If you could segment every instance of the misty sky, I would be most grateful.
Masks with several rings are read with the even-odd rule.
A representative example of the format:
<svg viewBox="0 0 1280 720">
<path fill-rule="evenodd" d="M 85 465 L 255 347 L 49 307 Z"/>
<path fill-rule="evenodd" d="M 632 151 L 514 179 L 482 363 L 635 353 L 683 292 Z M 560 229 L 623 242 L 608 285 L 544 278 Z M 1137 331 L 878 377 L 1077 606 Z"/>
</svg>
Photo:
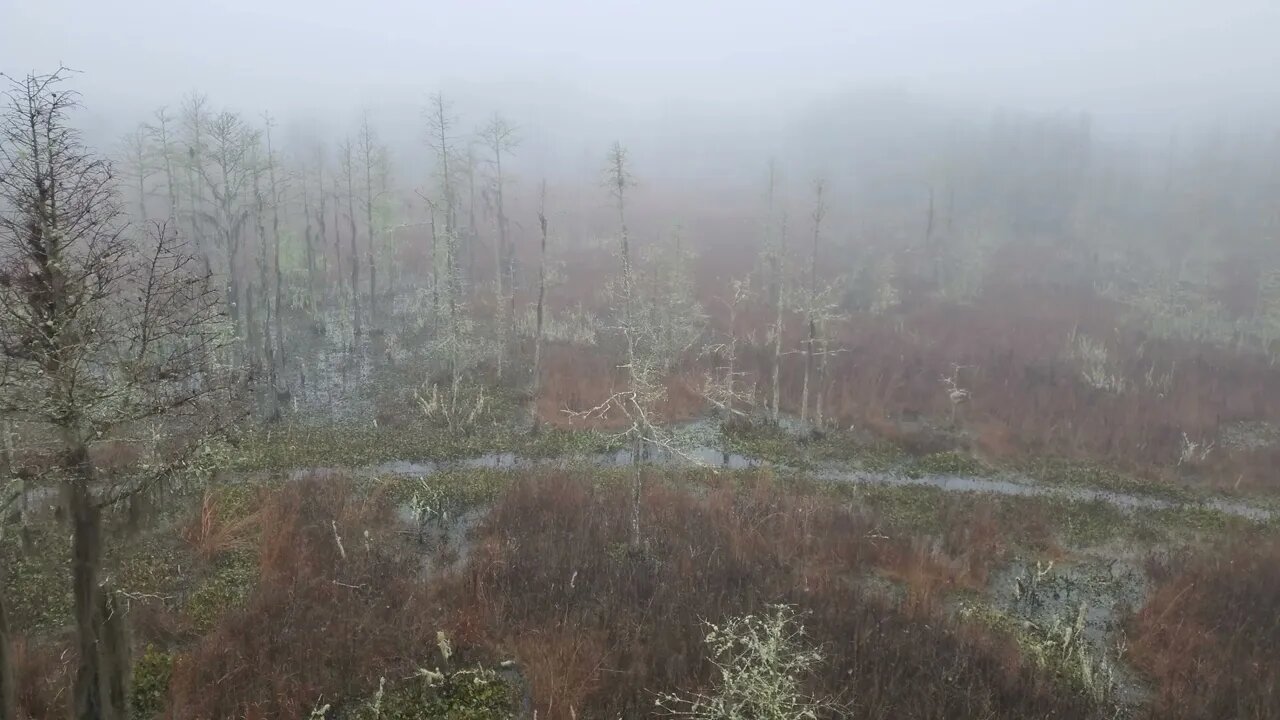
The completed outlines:
<svg viewBox="0 0 1280 720">
<path fill-rule="evenodd" d="M 757 125 L 817 98 L 870 87 L 906 91 L 983 109 L 999 106 L 1036 111 L 1088 111 L 1110 127 L 1168 127 L 1191 123 L 1235 122 L 1280 107 L 1280 3 L 1273 0 L 1149 0 L 1032 2 L 1011 0 L 875 2 L 833 0 L 800 2 L 657 0 L 638 2 L 530 0 L 520 2 L 468 1 L 189 0 L 0 0 L 0 71 L 18 73 L 65 64 L 86 72 L 79 82 L 89 109 L 114 131 L 124 129 L 161 104 L 173 105 L 190 90 L 206 91 L 217 103 L 255 114 L 268 108 L 284 119 L 352 114 L 356 108 L 421 108 L 428 93 L 441 89 L 478 107 L 504 110 L 528 126 L 571 120 L 598 125 L 602 136 L 654 119 L 712 126 L 726 118 Z"/>
</svg>

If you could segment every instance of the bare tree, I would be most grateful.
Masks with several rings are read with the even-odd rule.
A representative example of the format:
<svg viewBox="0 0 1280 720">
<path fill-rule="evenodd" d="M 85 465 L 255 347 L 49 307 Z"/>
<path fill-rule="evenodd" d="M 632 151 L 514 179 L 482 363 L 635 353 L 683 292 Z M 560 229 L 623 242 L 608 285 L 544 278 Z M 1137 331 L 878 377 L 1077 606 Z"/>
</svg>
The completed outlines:
<svg viewBox="0 0 1280 720">
<path fill-rule="evenodd" d="M 631 446 L 632 471 L 631 546 L 638 549 L 642 543 L 641 526 L 642 475 L 641 466 L 646 445 L 672 448 L 669 438 L 659 426 L 656 407 L 665 394 L 665 386 L 661 381 L 660 370 L 666 360 L 651 352 L 644 352 L 639 340 L 647 329 L 637 322 L 640 316 L 636 311 L 637 298 L 626 215 L 627 190 L 633 185 L 626 149 L 616 141 L 609 152 L 605 172 L 605 185 L 615 201 L 619 230 L 619 255 L 621 263 L 621 288 L 614 287 L 614 301 L 626 347 L 627 390 L 612 395 L 595 408 L 570 413 L 575 417 L 602 418 L 614 409 L 620 412 L 630 421 L 621 434 Z"/>
<path fill-rule="evenodd" d="M 202 222 L 202 216 L 205 212 L 202 173 L 206 153 L 207 127 L 209 121 L 206 96 L 194 93 L 184 100 L 181 111 L 182 142 L 186 147 L 182 154 L 185 158 L 184 165 L 188 206 L 187 210 L 188 218 L 189 236 L 203 255 L 206 269 L 211 269 L 212 257 Z"/>
<path fill-rule="evenodd" d="M 349 138 L 343 140 L 339 147 L 339 153 L 346 182 L 347 200 L 347 214 L 351 236 L 350 241 L 352 307 L 353 336 L 358 339 L 361 334 L 361 320 L 359 284 L 359 262 L 357 252 L 357 232 L 355 216 L 355 202 L 354 181 L 355 177 L 354 154 L 355 150 Z"/>
<path fill-rule="evenodd" d="M 176 162 L 172 124 L 174 120 L 168 113 L 167 108 L 161 107 L 153 113 L 154 123 L 146 125 L 146 130 L 153 145 L 153 152 L 158 155 L 158 164 L 164 174 L 168 204 L 167 219 L 171 222 L 176 222 L 179 210 L 179 194 L 174 166 Z"/>
<path fill-rule="evenodd" d="M 377 313 L 377 301 L 376 234 L 374 219 L 374 209 L 376 200 L 381 193 L 374 194 L 374 173 L 387 164 L 386 150 L 378 144 L 377 139 L 366 111 L 358 135 L 359 151 L 364 165 L 364 195 L 362 199 L 365 208 L 366 232 L 368 241 L 366 252 L 369 277 L 369 312 L 371 324 L 376 323 Z"/>
<path fill-rule="evenodd" d="M 727 326 L 724 340 L 705 345 L 701 353 L 712 358 L 713 364 L 704 377 L 702 395 L 719 411 L 722 428 L 746 414 L 737 406 L 752 403 L 755 396 L 754 387 L 744 387 L 739 383 L 745 374 L 739 370 L 737 363 L 739 338 L 737 332 L 738 318 L 742 308 L 751 295 L 749 279 L 732 279 L 730 283 L 732 293 L 722 301 L 728 313 Z"/>
<path fill-rule="evenodd" d="M 285 362 L 285 348 L 282 316 L 283 298 L 283 276 L 281 265 L 280 210 L 282 202 L 282 192 L 276 170 L 276 159 L 272 138 L 273 120 L 269 114 L 264 114 L 264 121 L 266 145 L 266 158 L 272 213 L 271 242 L 272 250 L 272 266 L 274 273 L 274 322 L 276 350 L 275 354 L 278 363 L 282 368 Z M 273 393 L 276 388 L 273 381 Z"/>
<path fill-rule="evenodd" d="M 454 161 L 456 137 L 453 135 L 457 120 L 452 111 L 451 103 L 447 102 L 442 93 L 436 93 L 431 97 L 426 117 L 428 127 L 427 140 L 428 144 L 435 153 L 440 184 L 440 192 L 444 209 L 445 233 L 457 233 L 456 211 L 457 197 L 452 168 Z"/>
<path fill-rule="evenodd" d="M 61 70 L 9 80 L 0 121 L 0 415 L 43 429 L 59 443 L 61 461 L 57 474 L 72 527 L 71 570 L 78 656 L 71 705 L 76 720 L 123 719 L 128 666 L 118 629 L 106 616 L 114 601 L 100 580 L 103 552 L 102 509 L 131 496 L 189 462 L 218 410 L 227 407 L 225 375 L 215 363 L 223 337 L 216 292 L 195 258 L 162 223 L 144 243 L 131 242 L 115 192 L 112 165 L 88 152 L 66 119 L 77 103 L 77 94 L 60 88 L 69 71 Z M 130 472 L 101 470 L 91 459 L 92 444 L 102 439 L 124 437 L 150 423 L 165 430 L 164 444 L 154 450 L 155 459 Z"/>
<path fill-rule="evenodd" d="M 820 178 L 815 185 L 815 201 L 812 217 L 814 225 L 810 262 L 809 283 L 806 307 L 806 320 L 808 335 L 804 350 L 805 362 L 802 388 L 800 418 L 802 423 L 807 420 L 810 388 L 810 377 L 813 371 L 814 359 L 816 352 L 819 321 L 816 312 L 818 292 L 817 282 L 818 249 L 821 236 L 821 227 L 826 211 L 824 196 L 824 183 Z"/>
<path fill-rule="evenodd" d="M 204 216 L 214 227 L 225 264 L 226 278 L 225 282 L 226 298 L 230 317 L 238 332 L 251 328 L 243 325 L 239 304 L 242 293 L 242 281 L 239 263 L 239 257 L 243 242 L 245 226 L 253 207 L 252 185 L 256 174 L 258 135 L 238 114 L 222 111 L 210 121 L 207 128 L 207 163 L 201 163 L 197 168 L 212 199 L 214 211 Z M 251 326 L 253 318 L 246 318 Z"/>
<path fill-rule="evenodd" d="M 301 173 L 301 187 L 303 207 L 304 236 L 304 248 L 307 271 L 307 292 L 306 307 L 309 312 L 315 313 L 316 273 L 317 269 L 316 256 L 317 239 L 312 222 L 310 186 L 310 174 L 304 164 Z M 323 208 L 320 213 L 320 227 L 323 231 Z M 321 178 L 320 200 L 323 204 L 323 187 Z M 323 235 L 321 231 L 320 243 L 323 247 Z"/>
<path fill-rule="evenodd" d="M 532 374 L 531 411 L 534 433 L 540 429 L 540 416 L 538 410 L 538 403 L 541 387 L 543 334 L 544 330 L 544 309 L 546 290 L 546 264 L 548 229 L 548 223 L 546 213 L 546 182 L 544 178 L 540 186 L 538 217 L 541 236 L 539 259 L 539 280 L 536 310 L 536 320 L 534 358 Z"/>
<path fill-rule="evenodd" d="M 490 155 L 487 159 L 491 167 L 492 194 L 497 222 L 498 238 L 495 248 L 495 271 L 496 285 L 495 306 L 499 320 L 500 343 L 499 367 L 505 348 L 513 341 L 515 324 L 515 291 L 516 259 L 509 235 L 509 225 L 505 210 L 504 196 L 506 181 L 503 165 L 504 156 L 511 155 L 519 143 L 516 129 L 500 113 L 495 113 L 489 122 L 479 131 L 479 135 Z"/>
<path fill-rule="evenodd" d="M 145 125 L 140 124 L 123 137 L 121 143 L 124 154 L 124 167 L 126 176 L 132 181 L 131 191 L 137 204 L 137 222 L 144 225 L 148 220 L 147 199 L 150 193 L 147 182 L 154 173 L 149 151 L 149 134 Z"/>
<path fill-rule="evenodd" d="M 776 162 L 771 161 L 769 165 L 769 181 L 767 201 L 766 252 L 770 278 L 770 301 L 773 307 L 774 320 L 771 332 L 773 348 L 771 375 L 771 390 L 770 419 L 776 423 L 779 419 L 781 367 L 785 300 L 787 292 L 787 277 L 788 269 L 786 261 L 787 217 L 785 205 L 775 226 L 775 200 L 778 180 Z"/>
</svg>

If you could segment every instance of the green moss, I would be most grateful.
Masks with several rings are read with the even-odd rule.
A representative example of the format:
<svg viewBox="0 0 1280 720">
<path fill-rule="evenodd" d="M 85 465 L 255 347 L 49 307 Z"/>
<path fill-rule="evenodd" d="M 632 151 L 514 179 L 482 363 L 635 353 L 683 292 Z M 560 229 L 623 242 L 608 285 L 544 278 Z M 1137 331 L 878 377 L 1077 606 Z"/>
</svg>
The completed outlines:
<svg viewBox="0 0 1280 720">
<path fill-rule="evenodd" d="M 243 443 L 234 467 L 238 469 L 290 470 L 302 467 L 354 468 L 394 461 L 439 461 L 458 460 L 496 452 L 512 452 L 533 457 L 548 457 L 610 451 L 616 443 L 603 434 L 585 431 L 549 430 L 535 434 L 520 432 L 508 427 L 494 426 L 467 433 L 450 433 L 422 421 L 390 428 L 367 425 L 283 426 L 251 434 Z"/>
<path fill-rule="evenodd" d="M 493 720 L 514 717 L 511 690 L 494 671 L 482 669 L 452 673 L 446 677 L 436 674 L 425 674 L 388 686 L 380 697 L 375 697 L 361 704 L 351 716 L 356 720 Z"/>
<path fill-rule="evenodd" d="M 908 461 L 903 471 L 908 477 L 917 478 L 928 476 L 944 475 L 951 476 L 983 476 L 991 474 L 993 470 L 980 461 L 968 455 L 953 451 L 947 451 L 916 457 Z"/>
<path fill-rule="evenodd" d="M 866 470 L 885 470 L 900 462 L 903 456 L 902 451 L 892 444 L 881 441 L 868 441 L 849 432 L 831 432 L 816 436 L 797 435 L 775 425 L 764 423 L 751 424 L 739 423 L 726 428 L 724 437 L 729 451 L 798 469 L 808 468 L 817 463 L 831 462 L 846 463 Z"/>
<path fill-rule="evenodd" d="M 257 568 L 256 556 L 248 552 L 231 553 L 221 560 L 215 570 L 188 596 L 185 610 L 195 629 L 201 632 L 209 631 L 227 610 L 243 606 L 256 582 Z"/>
<path fill-rule="evenodd" d="M 491 504 L 516 477 L 508 470 L 500 468 L 457 468 L 444 470 L 421 478 L 404 475 L 389 475 L 376 478 L 371 482 L 396 505 L 407 505 L 417 498 L 425 503 L 435 511 L 447 511 L 451 516 L 473 508 Z"/>
<path fill-rule="evenodd" d="M 1194 500 L 1201 496 L 1188 488 L 1141 478 L 1095 463 L 1048 456 L 1024 462 L 1017 469 L 1045 484 L 1086 487 L 1134 495 L 1155 497 L 1183 502 Z"/>
<path fill-rule="evenodd" d="M 0 547 L 0 571 L 7 603 L 13 625 L 31 634 L 53 631 L 68 626 L 72 621 L 73 598 L 71 593 L 70 538 L 62 523 L 46 522 L 31 526 L 29 530 L 31 541 L 28 549 L 24 552 L 16 529 L 4 534 Z"/>
<path fill-rule="evenodd" d="M 179 591 L 184 580 L 185 568 L 189 566 L 189 560 L 183 548 L 172 535 L 155 535 L 138 541 L 118 543 L 114 546 L 123 553 L 116 562 L 116 577 L 120 589 L 132 593 L 154 596 L 171 596 Z"/>
<path fill-rule="evenodd" d="M 148 720 L 159 715 L 166 705 L 169 683 L 173 667 L 173 656 L 149 645 L 134 664 L 130 699 L 132 720 Z"/>
</svg>

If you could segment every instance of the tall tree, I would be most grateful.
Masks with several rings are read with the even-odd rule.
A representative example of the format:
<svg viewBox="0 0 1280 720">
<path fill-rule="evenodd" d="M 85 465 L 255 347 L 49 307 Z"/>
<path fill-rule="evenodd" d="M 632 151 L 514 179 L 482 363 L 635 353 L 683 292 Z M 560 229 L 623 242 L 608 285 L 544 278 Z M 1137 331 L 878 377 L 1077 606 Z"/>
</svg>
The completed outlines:
<svg viewBox="0 0 1280 720">
<path fill-rule="evenodd" d="M 455 186 L 454 169 L 455 144 L 457 140 L 454 134 L 457 119 L 452 110 L 452 105 L 447 101 L 442 93 L 436 93 L 431 97 L 426 116 L 428 128 L 427 136 L 428 144 L 435 154 L 440 184 L 441 199 L 444 207 L 445 233 L 457 233 L 456 211 L 457 195 Z"/>
<path fill-rule="evenodd" d="M 380 194 L 374 192 L 374 177 L 387 162 L 387 155 L 384 148 L 379 145 L 367 112 L 364 115 L 358 136 L 359 152 L 363 162 L 364 178 L 364 194 L 362 199 L 364 206 L 367 242 L 366 253 L 369 278 L 369 315 L 371 324 L 377 324 L 377 270 L 376 263 L 377 245 L 374 218 L 375 204 Z"/>
<path fill-rule="evenodd" d="M 353 335 L 357 339 L 362 335 L 359 282 L 359 260 L 357 252 L 357 231 L 355 213 L 355 194 L 354 185 L 356 170 L 354 162 L 355 149 L 350 139 L 343 140 L 339 147 L 339 153 L 346 184 L 347 216 L 351 235 L 350 240 L 351 280 Z"/>
<path fill-rule="evenodd" d="M 71 584 L 73 588 L 77 659 L 70 705 L 76 720 L 121 719 L 129 666 L 107 613 L 113 602 L 101 580 L 103 509 L 132 495 L 189 460 L 206 423 L 226 404 L 214 357 L 221 341 L 217 296 L 194 256 L 162 224 L 143 242 L 131 239 L 115 189 L 111 164 L 89 152 L 67 121 L 78 95 L 61 87 L 69 73 L 63 70 L 9 80 L 0 117 L 0 357 L 0 415 L 45 428 L 60 444 L 59 478 L 71 527 Z M 103 470 L 91 458 L 92 444 L 138 428 L 144 422 L 188 430 L 165 438 L 162 463 L 132 472 Z"/>
<path fill-rule="evenodd" d="M 273 120 L 269 114 L 264 114 L 264 121 L 266 145 L 266 158 L 272 213 L 271 240 L 274 281 L 274 323 L 276 350 L 275 355 L 277 361 L 282 368 L 285 362 L 285 348 L 282 316 L 283 298 L 283 274 L 281 264 L 280 212 L 282 201 L 282 189 L 277 174 L 277 165 L 272 138 Z"/>
<path fill-rule="evenodd" d="M 153 113 L 154 123 L 148 124 L 146 128 L 158 159 L 158 165 L 164 175 L 166 191 L 167 207 L 166 217 L 170 223 L 176 223 L 178 217 L 180 200 L 175 166 L 179 161 L 175 155 L 174 118 L 170 116 L 166 108 L 162 107 Z"/>
<path fill-rule="evenodd" d="M 137 223 L 144 225 L 148 220 L 147 198 L 150 193 L 148 182 L 154 171 L 149 150 L 149 134 L 145 125 L 139 124 L 123 138 L 121 143 L 124 154 L 124 167 L 126 176 L 130 179 L 137 210 Z"/>
<path fill-rule="evenodd" d="M 183 167 L 186 180 L 188 232 L 189 236 L 203 256 L 206 270 L 212 270 L 212 252 L 205 234 L 202 220 L 205 213 L 204 196 L 203 167 L 206 155 L 207 127 L 210 121 L 207 98 L 203 95 L 194 92 L 184 100 L 181 110 L 181 120 L 182 142 L 185 146 Z"/>
<path fill-rule="evenodd" d="M 810 389 L 810 378 L 814 368 L 814 360 L 816 356 L 819 325 L 818 306 L 819 299 L 817 281 L 818 251 L 823 221 L 826 213 L 826 208 L 824 196 L 825 184 L 820 178 L 815 184 L 815 200 L 812 215 L 813 231 L 806 305 L 806 323 L 808 332 L 804 353 L 805 362 L 802 388 L 800 418 L 802 423 L 807 421 Z M 819 400 L 818 409 L 820 422 L 821 405 Z"/>
<path fill-rule="evenodd" d="M 505 210 L 504 194 L 506 182 L 503 165 L 504 157 L 512 154 L 519 143 L 516 129 L 500 113 L 495 113 L 489 122 L 480 130 L 479 135 L 489 153 L 488 161 L 491 166 L 492 197 L 494 202 L 498 233 L 495 249 L 495 271 L 496 285 L 495 308 L 498 314 L 501 337 L 499 344 L 499 369 L 503 365 L 502 358 L 507 347 L 513 342 L 515 325 L 515 296 L 516 259 L 509 235 L 509 225 Z"/>
<path fill-rule="evenodd" d="M 230 317 L 238 333 L 250 328 L 244 323 L 252 323 L 252 318 L 243 318 L 240 309 L 244 287 L 240 259 L 246 225 L 256 199 L 252 193 L 252 186 L 257 173 L 259 134 L 237 114 L 223 111 L 211 119 L 207 127 L 207 160 L 197 167 L 215 210 L 204 217 L 214 227 L 225 268 L 225 295 Z"/>
<path fill-rule="evenodd" d="M 541 388 L 542 356 L 546 286 L 546 265 L 548 230 L 548 222 L 546 214 L 546 183 L 545 178 L 541 184 L 539 196 L 538 216 L 541 238 L 539 257 L 539 268 L 538 291 L 536 306 L 536 320 L 531 402 L 532 426 L 535 433 L 540 429 L 540 415 L 538 409 Z"/>
</svg>

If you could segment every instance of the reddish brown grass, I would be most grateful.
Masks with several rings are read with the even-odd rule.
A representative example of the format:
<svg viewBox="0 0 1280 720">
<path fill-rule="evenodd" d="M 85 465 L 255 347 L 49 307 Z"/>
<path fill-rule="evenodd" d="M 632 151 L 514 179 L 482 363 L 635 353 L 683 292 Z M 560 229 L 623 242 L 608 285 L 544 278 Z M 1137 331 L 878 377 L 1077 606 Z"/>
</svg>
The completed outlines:
<svg viewBox="0 0 1280 720">
<path fill-rule="evenodd" d="M 710 670 L 701 641 L 703 621 L 759 610 L 769 602 L 794 603 L 806 611 L 809 634 L 822 644 L 828 659 L 812 688 L 850 702 L 858 718 L 1089 717 L 1096 712 L 1085 699 L 1057 686 L 1017 659 L 1016 649 L 977 628 L 947 620 L 932 602 L 937 587 L 964 577 L 954 560 L 928 544 L 915 545 L 881 537 L 870 520 L 828 501 L 787 492 L 762 479 L 740 489 L 720 484 L 703 493 L 648 482 L 643 508 L 647 550 L 637 553 L 628 549 L 628 489 L 621 487 L 595 487 L 585 478 L 545 472 L 516 484 L 485 521 L 469 572 L 444 589 L 452 604 L 480 611 L 491 643 L 517 656 L 530 679 L 534 703 L 542 717 L 636 717 L 650 712 L 654 692 L 705 686 Z M 912 581 L 908 599 L 902 605 L 858 589 L 857 578 L 878 566 L 893 569 L 896 576 L 927 575 L 929 580 Z"/>
<path fill-rule="evenodd" d="M 1154 697 L 1148 712 L 1150 718 L 1197 719 L 1238 718 L 1252 720 L 1280 717 L 1280 616 L 1275 609 L 1280 606 L 1280 542 L 1272 538 L 1178 557 L 1153 560 L 1148 566 L 1157 584 L 1151 597 L 1132 622 L 1132 661 L 1152 679 Z"/>
<path fill-rule="evenodd" d="M 316 704 L 362 696 L 378 686 L 378 676 L 407 677 L 432 646 L 431 614 L 421 612 L 424 587 L 417 576 L 415 562 L 397 551 L 396 523 L 388 505 L 356 495 L 348 483 L 332 478 L 294 483 L 271 495 L 263 507 L 259 582 L 244 608 L 230 611 L 218 626 L 175 662 L 168 715 L 172 718 L 256 718 L 305 717 Z M 340 551 L 333 526 L 345 544 Z"/>
</svg>

